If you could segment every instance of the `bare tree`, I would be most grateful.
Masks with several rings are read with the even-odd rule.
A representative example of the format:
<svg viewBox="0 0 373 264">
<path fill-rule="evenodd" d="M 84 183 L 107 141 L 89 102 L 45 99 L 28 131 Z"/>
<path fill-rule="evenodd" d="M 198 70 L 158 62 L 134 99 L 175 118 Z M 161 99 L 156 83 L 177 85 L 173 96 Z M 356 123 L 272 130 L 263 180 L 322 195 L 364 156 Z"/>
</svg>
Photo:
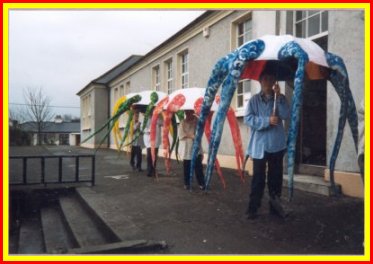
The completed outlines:
<svg viewBox="0 0 373 264">
<path fill-rule="evenodd" d="M 9 117 L 13 123 L 14 126 L 23 123 L 25 121 L 25 117 L 24 112 L 21 108 L 17 107 L 12 107 L 10 108 L 9 109 Z"/>
<path fill-rule="evenodd" d="M 50 105 L 51 99 L 43 92 L 42 88 L 27 88 L 24 92 L 24 99 L 27 106 L 25 112 L 26 118 L 30 120 L 35 122 L 37 127 L 37 140 L 39 146 L 41 143 L 41 134 L 46 125 L 46 122 L 51 120 L 54 115 L 51 110 Z"/>
<path fill-rule="evenodd" d="M 72 118 L 72 115 L 70 114 L 64 114 L 62 118 L 63 118 L 63 121 L 67 122 L 71 122 Z"/>
</svg>

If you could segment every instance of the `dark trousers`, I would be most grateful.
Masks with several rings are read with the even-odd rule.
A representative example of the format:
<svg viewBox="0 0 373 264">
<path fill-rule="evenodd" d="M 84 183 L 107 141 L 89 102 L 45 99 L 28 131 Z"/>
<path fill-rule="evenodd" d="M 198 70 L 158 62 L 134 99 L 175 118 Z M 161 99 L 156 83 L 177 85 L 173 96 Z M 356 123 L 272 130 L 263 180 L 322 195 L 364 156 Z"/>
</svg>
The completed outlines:
<svg viewBox="0 0 373 264">
<path fill-rule="evenodd" d="M 140 146 L 132 146 L 131 149 L 131 154 L 130 165 L 135 169 L 141 170 L 142 158 L 142 151 Z"/>
<path fill-rule="evenodd" d="M 279 197 L 281 196 L 283 177 L 283 159 L 284 151 L 273 153 L 269 153 L 265 152 L 263 159 L 253 159 L 253 176 L 252 180 L 251 187 L 250 199 L 248 209 L 249 212 L 256 212 L 260 206 L 265 187 L 265 182 L 267 177 L 267 182 L 269 194 L 271 198 Z"/>
<path fill-rule="evenodd" d="M 199 155 L 196 160 L 195 167 L 195 174 L 199 185 L 203 187 L 205 186 L 203 168 L 202 162 L 203 156 L 201 155 Z M 189 186 L 189 176 L 190 170 L 191 160 L 183 160 L 184 176 L 184 182 L 185 186 Z"/>
<path fill-rule="evenodd" d="M 155 160 L 154 165 L 153 167 L 153 162 L 151 154 L 151 148 L 147 148 L 147 176 L 152 177 L 156 176 L 155 175 L 156 170 L 156 166 L 158 154 L 158 148 L 155 148 Z"/>
<path fill-rule="evenodd" d="M 364 154 L 360 154 L 358 157 L 358 163 L 360 170 L 361 177 L 363 181 L 364 184 Z"/>
</svg>

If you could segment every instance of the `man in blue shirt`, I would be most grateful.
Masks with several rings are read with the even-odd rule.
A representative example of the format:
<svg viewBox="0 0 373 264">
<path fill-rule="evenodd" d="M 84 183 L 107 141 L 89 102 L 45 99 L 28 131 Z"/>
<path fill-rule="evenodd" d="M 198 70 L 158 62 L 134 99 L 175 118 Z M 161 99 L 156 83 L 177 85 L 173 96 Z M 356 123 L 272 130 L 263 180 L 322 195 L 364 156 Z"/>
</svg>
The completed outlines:
<svg viewBox="0 0 373 264">
<path fill-rule="evenodd" d="M 285 132 L 282 120 L 288 119 L 289 113 L 289 107 L 286 99 L 284 95 L 280 93 L 280 89 L 273 74 L 265 71 L 261 74 L 259 80 L 261 87 L 261 91 L 250 99 L 246 111 L 244 119 L 245 124 L 250 127 L 250 138 L 247 153 L 253 160 L 253 177 L 251 187 L 250 199 L 247 212 L 249 220 L 257 217 L 257 211 L 260 206 L 265 186 L 266 176 L 270 200 L 270 207 L 271 213 L 282 215 L 283 211 L 279 202 L 281 194 L 283 177 L 283 157 L 286 147 Z"/>
</svg>

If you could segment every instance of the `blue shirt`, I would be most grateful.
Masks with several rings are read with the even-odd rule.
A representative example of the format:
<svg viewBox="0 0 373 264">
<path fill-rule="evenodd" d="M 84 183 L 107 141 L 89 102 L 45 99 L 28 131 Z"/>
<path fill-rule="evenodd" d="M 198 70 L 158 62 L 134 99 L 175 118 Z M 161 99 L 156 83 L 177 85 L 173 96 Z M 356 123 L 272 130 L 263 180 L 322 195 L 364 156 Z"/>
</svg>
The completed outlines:
<svg viewBox="0 0 373 264">
<path fill-rule="evenodd" d="M 246 154 L 255 159 L 262 159 L 265 152 L 272 153 L 280 151 L 286 148 L 285 130 L 284 129 L 282 120 L 288 119 L 289 114 L 289 107 L 286 99 L 284 95 L 280 95 L 276 100 L 276 114 L 280 119 L 278 125 L 270 125 L 269 119 L 273 112 L 274 100 L 274 96 L 267 97 L 261 92 L 252 97 L 248 103 L 244 118 L 244 123 L 250 127 L 250 139 Z"/>
</svg>

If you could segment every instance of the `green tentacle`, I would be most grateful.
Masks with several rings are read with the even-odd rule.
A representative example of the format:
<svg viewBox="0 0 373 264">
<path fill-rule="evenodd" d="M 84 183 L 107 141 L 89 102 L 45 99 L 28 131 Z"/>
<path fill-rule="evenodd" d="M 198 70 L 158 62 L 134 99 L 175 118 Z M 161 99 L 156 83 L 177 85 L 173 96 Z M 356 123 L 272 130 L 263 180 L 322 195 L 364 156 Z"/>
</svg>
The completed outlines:
<svg viewBox="0 0 373 264">
<path fill-rule="evenodd" d="M 131 109 L 130 109 L 128 114 L 129 116 L 126 124 L 125 127 L 124 133 L 122 139 L 120 143 L 119 150 L 121 150 L 126 139 L 129 133 L 130 127 L 130 125 L 133 119 L 134 113 L 135 112 Z"/>
<path fill-rule="evenodd" d="M 101 140 L 99 145 L 98 148 L 102 143 L 109 135 L 113 128 L 115 123 L 123 113 L 130 109 L 131 105 L 141 100 L 141 96 L 139 95 L 135 95 L 127 100 L 121 105 L 116 113 L 101 127 L 92 134 L 82 141 L 81 144 L 86 142 L 98 133 L 105 129 L 109 124 L 109 128 L 108 131 Z"/>
<path fill-rule="evenodd" d="M 134 136 L 132 141 L 125 145 L 126 146 L 130 145 L 136 140 L 137 140 L 139 136 L 143 134 L 143 133 L 146 128 L 147 123 L 152 112 L 154 108 L 156 103 L 157 103 L 159 98 L 157 93 L 156 92 L 152 92 L 150 95 L 150 104 L 148 105 L 146 110 L 144 114 L 144 118 L 141 129 L 137 131 L 136 132 Z"/>
<path fill-rule="evenodd" d="M 176 116 L 174 114 L 171 119 L 171 123 L 173 132 L 172 137 L 172 144 L 170 150 L 170 156 L 176 144 L 178 135 L 177 126 Z"/>
<path fill-rule="evenodd" d="M 178 149 L 179 151 L 179 143 L 180 143 L 178 135 L 176 135 L 175 152 L 175 154 L 177 162 L 179 162 L 179 154 L 177 153 L 179 153 Z M 177 117 L 180 123 L 185 118 L 184 111 L 182 110 L 180 110 L 175 113 L 175 114 Z M 172 145 L 171 150 L 173 147 Z"/>
</svg>

